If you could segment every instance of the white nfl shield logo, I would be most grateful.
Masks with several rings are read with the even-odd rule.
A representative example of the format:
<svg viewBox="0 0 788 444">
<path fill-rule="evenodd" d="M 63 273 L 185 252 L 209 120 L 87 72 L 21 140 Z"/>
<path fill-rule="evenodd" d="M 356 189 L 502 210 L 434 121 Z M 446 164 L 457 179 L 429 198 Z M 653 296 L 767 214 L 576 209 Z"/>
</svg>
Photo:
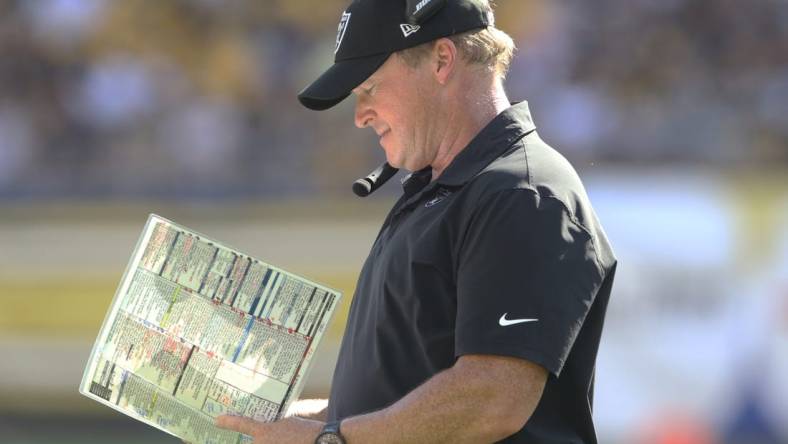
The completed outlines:
<svg viewBox="0 0 788 444">
<path fill-rule="evenodd" d="M 340 46 L 348 25 L 352 13 L 343 12 L 340 21 L 338 25 L 336 40 L 336 44 L 334 53 L 336 54 Z"/>
<path fill-rule="evenodd" d="M 440 188 L 436 194 L 436 196 L 424 204 L 424 208 L 428 208 L 435 205 L 443 200 L 453 193 L 449 190 L 444 188 Z"/>
<path fill-rule="evenodd" d="M 405 37 L 407 37 L 416 32 L 420 29 L 420 26 L 416 25 L 404 24 L 400 24 L 400 27 Z"/>
</svg>

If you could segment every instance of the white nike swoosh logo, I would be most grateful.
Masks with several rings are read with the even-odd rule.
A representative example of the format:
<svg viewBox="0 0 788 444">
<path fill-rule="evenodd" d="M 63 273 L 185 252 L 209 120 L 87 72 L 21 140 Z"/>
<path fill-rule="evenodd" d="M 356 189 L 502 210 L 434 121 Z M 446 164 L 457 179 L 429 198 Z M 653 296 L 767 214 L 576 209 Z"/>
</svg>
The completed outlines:
<svg viewBox="0 0 788 444">
<path fill-rule="evenodd" d="M 506 319 L 506 317 L 508 313 L 504 313 L 499 320 L 499 325 L 504 326 L 508 326 L 516 324 L 530 322 L 535 322 L 539 320 L 534 318 L 514 319 Z"/>
</svg>

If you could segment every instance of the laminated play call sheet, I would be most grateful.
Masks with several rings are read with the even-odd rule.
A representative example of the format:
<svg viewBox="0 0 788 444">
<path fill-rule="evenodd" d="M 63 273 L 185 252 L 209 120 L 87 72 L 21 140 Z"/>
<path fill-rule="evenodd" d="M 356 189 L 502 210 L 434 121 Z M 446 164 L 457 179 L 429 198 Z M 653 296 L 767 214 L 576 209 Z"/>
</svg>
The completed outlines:
<svg viewBox="0 0 788 444">
<path fill-rule="evenodd" d="M 265 421 L 280 418 L 300 394 L 311 359 L 341 296 L 338 292 L 265 263 L 160 217 L 152 214 L 148 220 L 96 340 L 80 386 L 80 393 L 191 443 L 232 443 L 251 442 L 248 436 L 214 427 L 214 417 L 224 413 L 233 413 Z"/>
</svg>

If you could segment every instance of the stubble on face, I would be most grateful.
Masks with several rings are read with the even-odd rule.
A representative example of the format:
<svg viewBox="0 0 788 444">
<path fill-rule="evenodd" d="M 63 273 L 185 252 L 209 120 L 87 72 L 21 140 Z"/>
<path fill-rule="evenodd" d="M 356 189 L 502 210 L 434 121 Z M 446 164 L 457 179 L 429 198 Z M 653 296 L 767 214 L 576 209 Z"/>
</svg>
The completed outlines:
<svg viewBox="0 0 788 444">
<path fill-rule="evenodd" d="M 430 127 L 435 116 L 431 115 L 431 91 L 428 85 L 430 81 L 427 60 L 415 68 L 408 65 L 397 55 L 393 55 L 372 76 L 353 91 L 357 96 L 357 106 L 362 106 L 367 114 L 363 118 L 363 126 L 370 126 L 380 138 L 379 142 L 386 153 L 387 160 L 392 166 L 415 171 L 430 165 L 431 158 Z"/>
</svg>

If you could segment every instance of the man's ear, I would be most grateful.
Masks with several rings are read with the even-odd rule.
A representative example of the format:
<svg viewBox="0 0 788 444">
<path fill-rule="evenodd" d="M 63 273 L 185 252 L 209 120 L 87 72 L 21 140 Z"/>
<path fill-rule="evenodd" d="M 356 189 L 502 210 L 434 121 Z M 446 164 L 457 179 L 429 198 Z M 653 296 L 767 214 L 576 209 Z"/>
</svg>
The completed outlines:
<svg viewBox="0 0 788 444">
<path fill-rule="evenodd" d="M 433 47 L 432 58 L 432 62 L 433 74 L 438 83 L 445 85 L 456 67 L 458 60 L 458 55 L 457 48 L 453 41 L 447 38 L 440 38 L 435 43 Z"/>
</svg>

